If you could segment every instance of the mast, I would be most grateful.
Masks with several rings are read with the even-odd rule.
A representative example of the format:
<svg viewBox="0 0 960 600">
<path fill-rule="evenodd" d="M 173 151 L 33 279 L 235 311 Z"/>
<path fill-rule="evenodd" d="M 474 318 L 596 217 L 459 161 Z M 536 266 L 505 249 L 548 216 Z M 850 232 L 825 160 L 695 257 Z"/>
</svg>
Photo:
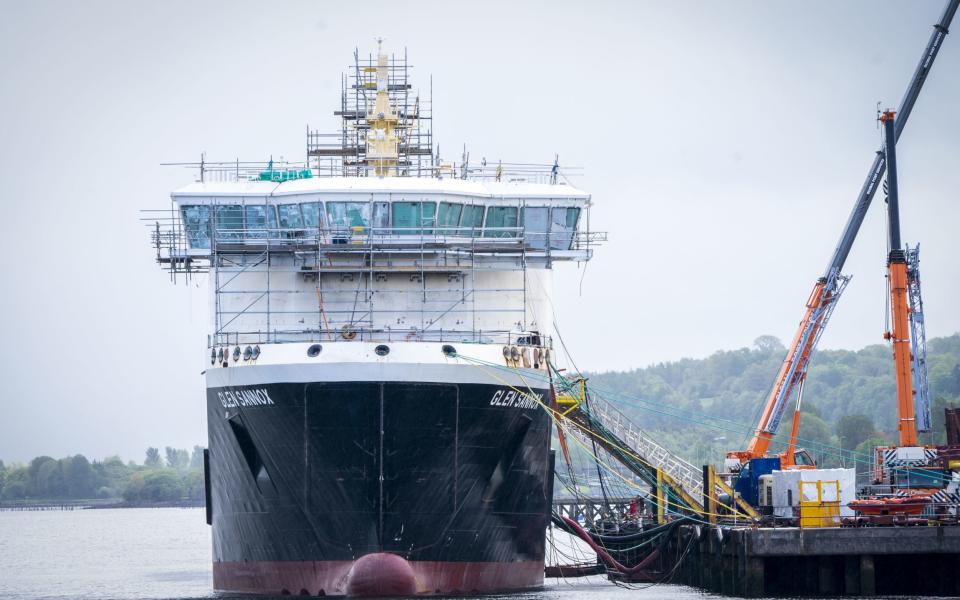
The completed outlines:
<svg viewBox="0 0 960 600">
<path fill-rule="evenodd" d="M 369 132 L 366 138 L 366 152 L 367 160 L 377 176 L 382 177 L 395 174 L 399 156 L 399 142 L 397 134 L 397 128 L 399 117 L 397 110 L 391 104 L 389 93 L 389 87 L 388 56 L 382 52 L 382 38 L 377 40 L 378 44 L 378 50 L 376 70 L 376 95 L 373 108 L 368 111 L 366 117 L 369 128 Z"/>
</svg>

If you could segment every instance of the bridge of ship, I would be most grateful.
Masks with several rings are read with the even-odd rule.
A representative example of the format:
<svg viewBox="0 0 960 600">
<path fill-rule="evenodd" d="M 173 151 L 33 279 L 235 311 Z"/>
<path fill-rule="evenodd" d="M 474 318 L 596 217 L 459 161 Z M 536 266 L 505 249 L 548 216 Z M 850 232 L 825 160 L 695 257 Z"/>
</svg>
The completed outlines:
<svg viewBox="0 0 960 600">
<path fill-rule="evenodd" d="M 448 339 L 490 341 L 502 334 L 544 330 L 546 325 L 531 322 L 531 303 L 549 300 L 548 283 L 532 271 L 548 271 L 558 261 L 586 261 L 607 235 L 589 230 L 590 196 L 563 184 L 486 183 L 428 178 L 319 178 L 279 182 L 266 181 L 198 182 L 173 193 L 171 207 L 148 216 L 158 260 L 175 278 L 209 272 L 214 284 L 215 325 L 210 344 L 325 340 L 349 330 L 351 338 Z"/>
</svg>

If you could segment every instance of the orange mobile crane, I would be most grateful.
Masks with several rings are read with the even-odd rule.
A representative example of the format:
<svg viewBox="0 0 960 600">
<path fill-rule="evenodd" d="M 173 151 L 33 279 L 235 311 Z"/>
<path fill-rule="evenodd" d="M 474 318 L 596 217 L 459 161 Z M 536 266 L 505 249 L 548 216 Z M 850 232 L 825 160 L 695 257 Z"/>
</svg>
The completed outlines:
<svg viewBox="0 0 960 600">
<path fill-rule="evenodd" d="M 889 290 L 890 328 L 882 336 L 892 344 L 895 372 L 898 426 L 898 446 L 876 448 L 874 483 L 888 483 L 892 490 L 911 489 L 911 493 L 930 494 L 942 485 L 942 479 L 929 470 L 937 458 L 937 448 L 919 446 L 918 431 L 930 431 L 931 420 L 927 381 L 924 321 L 920 284 L 918 247 L 911 248 L 901 243 L 895 133 L 896 112 L 887 110 L 880 115 L 879 120 L 883 124 L 886 162 L 888 240 L 887 273 Z"/>
<path fill-rule="evenodd" d="M 887 168 L 888 258 L 888 282 L 890 294 L 891 330 L 884 332 L 883 338 L 892 342 L 897 395 L 899 447 L 917 447 L 917 425 L 914 407 L 914 392 L 912 380 L 911 334 L 909 326 L 909 311 L 908 288 L 910 283 L 905 252 L 901 244 L 900 232 L 898 188 L 894 134 L 895 112 L 887 110 L 879 118 L 884 127 Z"/>
<path fill-rule="evenodd" d="M 732 471 L 738 471 L 751 460 L 767 457 L 770 443 L 777 432 L 788 402 L 795 390 L 797 394 L 791 437 L 786 451 L 779 455 L 781 468 L 795 467 L 800 463 L 812 463 L 804 451 L 795 449 L 799 427 L 803 385 L 813 353 L 835 307 L 850 278 L 840 273 L 886 168 L 885 150 L 881 148 L 878 152 L 825 273 L 816 283 L 806 303 L 805 312 L 779 371 L 751 440 L 745 450 L 727 452 L 726 467 Z M 943 42 L 960 0 L 948 0 L 940 21 L 934 25 L 934 30 L 897 111 L 898 117 L 890 122 L 891 131 L 890 142 L 896 144 Z M 898 368 L 906 368 L 902 349 Z M 902 396 L 901 401 L 908 402 L 912 403 L 907 396 Z M 904 349 L 909 346 L 899 342 Z M 893 336 L 900 332 L 895 328 Z"/>
</svg>

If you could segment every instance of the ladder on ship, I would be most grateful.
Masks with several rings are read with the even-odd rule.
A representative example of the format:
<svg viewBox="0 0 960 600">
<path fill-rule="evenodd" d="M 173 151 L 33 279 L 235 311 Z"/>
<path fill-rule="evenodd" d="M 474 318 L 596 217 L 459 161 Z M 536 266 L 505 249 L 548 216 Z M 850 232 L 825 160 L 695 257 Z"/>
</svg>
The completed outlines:
<svg viewBox="0 0 960 600">
<path fill-rule="evenodd" d="M 714 474 L 712 468 L 699 469 L 668 450 L 609 402 L 588 391 L 584 379 L 570 380 L 558 375 L 555 385 L 558 416 L 573 423 L 569 430 L 588 443 L 592 440 L 631 472 L 639 477 L 659 494 L 665 494 L 667 503 L 672 504 L 676 511 L 692 513 L 713 522 L 724 508 L 717 500 L 722 493 L 732 499 L 735 506 L 726 508 L 728 516 L 755 519 L 760 517 L 754 508 L 737 496 L 731 488 Z M 707 495 L 704 491 L 704 474 L 714 482 Z"/>
</svg>

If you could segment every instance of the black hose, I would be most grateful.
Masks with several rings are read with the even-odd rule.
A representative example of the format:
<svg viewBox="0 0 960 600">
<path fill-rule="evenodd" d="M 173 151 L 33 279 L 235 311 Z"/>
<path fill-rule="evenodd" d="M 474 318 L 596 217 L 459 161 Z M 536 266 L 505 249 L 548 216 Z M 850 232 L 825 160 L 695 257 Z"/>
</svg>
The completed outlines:
<svg viewBox="0 0 960 600">
<path fill-rule="evenodd" d="M 618 535 L 602 534 L 587 531 L 593 540 L 599 544 L 637 541 L 649 537 L 665 533 L 683 523 L 694 520 L 685 516 L 668 523 L 643 531 L 635 533 Z M 578 536 L 577 532 L 568 525 L 555 510 L 551 515 L 551 521 L 558 527 L 564 531 L 573 535 Z"/>
</svg>

